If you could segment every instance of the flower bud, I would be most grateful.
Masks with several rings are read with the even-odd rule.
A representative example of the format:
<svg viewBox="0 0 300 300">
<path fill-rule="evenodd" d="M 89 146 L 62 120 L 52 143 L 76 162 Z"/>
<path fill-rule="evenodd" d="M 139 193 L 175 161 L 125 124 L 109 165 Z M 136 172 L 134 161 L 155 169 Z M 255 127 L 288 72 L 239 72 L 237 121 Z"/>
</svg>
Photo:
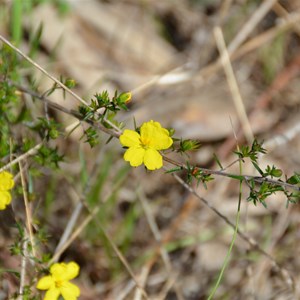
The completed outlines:
<svg viewBox="0 0 300 300">
<path fill-rule="evenodd" d="M 120 104 L 128 104 L 131 100 L 132 95 L 131 92 L 124 92 L 120 94 L 119 98 Z"/>
</svg>

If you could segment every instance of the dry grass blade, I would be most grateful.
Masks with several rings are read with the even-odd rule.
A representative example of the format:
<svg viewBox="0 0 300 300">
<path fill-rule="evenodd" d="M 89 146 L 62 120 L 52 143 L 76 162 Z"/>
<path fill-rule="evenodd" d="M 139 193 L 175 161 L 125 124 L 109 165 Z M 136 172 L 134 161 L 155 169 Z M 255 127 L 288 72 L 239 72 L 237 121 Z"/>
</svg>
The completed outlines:
<svg viewBox="0 0 300 300">
<path fill-rule="evenodd" d="M 28 251 L 28 241 L 27 232 L 25 228 L 25 236 L 22 247 L 23 255 L 21 263 L 20 281 L 19 292 L 18 300 L 22 300 L 23 298 L 23 294 L 25 285 L 26 277 L 26 271 Z"/>
<path fill-rule="evenodd" d="M 220 27 L 216 27 L 214 30 L 215 38 L 221 57 L 221 61 L 226 75 L 228 84 L 232 95 L 239 119 L 243 129 L 245 135 L 249 144 L 251 144 L 254 139 L 253 133 L 246 112 L 245 108 L 238 86 L 230 61 L 229 55 L 227 51 L 223 35 Z"/>
<path fill-rule="evenodd" d="M 35 258 L 36 256 L 36 247 L 34 239 L 33 231 L 32 226 L 32 217 L 31 210 L 28 199 L 28 195 L 27 188 L 24 171 L 21 162 L 19 162 L 19 164 L 21 179 L 23 194 L 25 207 L 26 215 L 26 221 L 27 229 L 29 233 L 29 237 L 32 249 L 32 254 Z"/>
</svg>

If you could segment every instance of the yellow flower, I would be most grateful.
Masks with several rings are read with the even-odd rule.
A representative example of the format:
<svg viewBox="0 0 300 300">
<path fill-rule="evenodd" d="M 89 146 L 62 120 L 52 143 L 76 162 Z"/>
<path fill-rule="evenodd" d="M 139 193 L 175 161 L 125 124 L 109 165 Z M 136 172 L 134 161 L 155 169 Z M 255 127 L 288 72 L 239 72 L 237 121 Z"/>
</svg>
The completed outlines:
<svg viewBox="0 0 300 300">
<path fill-rule="evenodd" d="M 0 173 L 0 210 L 2 210 L 6 209 L 6 206 L 10 204 L 11 200 L 11 195 L 9 191 L 9 190 L 13 188 L 14 184 L 13 176 L 11 173 L 4 171 Z"/>
<path fill-rule="evenodd" d="M 128 147 L 124 155 L 124 160 L 129 161 L 131 166 L 135 167 L 140 166 L 143 162 L 148 169 L 153 170 L 158 169 L 163 166 L 162 157 L 158 150 L 168 149 L 173 143 L 172 139 L 169 135 L 169 131 L 166 129 L 161 127 L 160 123 L 152 121 L 147 122 L 142 125 L 140 130 L 140 134 L 135 131 L 126 129 L 120 137 L 120 142 L 123 146 Z"/>
<path fill-rule="evenodd" d="M 0 190 L 2 191 L 12 189 L 14 185 L 13 175 L 10 173 L 6 171 L 4 171 L 0 173 Z"/>
<path fill-rule="evenodd" d="M 57 263 L 53 264 L 50 268 L 50 275 L 42 277 L 38 282 L 36 287 L 41 290 L 48 290 L 45 295 L 44 300 L 57 300 L 61 294 L 65 300 L 75 300 L 79 297 L 80 293 L 80 289 L 75 285 L 69 282 L 72 279 L 79 275 L 79 265 L 74 262 L 67 263 L 69 264 L 63 263 Z"/>
</svg>

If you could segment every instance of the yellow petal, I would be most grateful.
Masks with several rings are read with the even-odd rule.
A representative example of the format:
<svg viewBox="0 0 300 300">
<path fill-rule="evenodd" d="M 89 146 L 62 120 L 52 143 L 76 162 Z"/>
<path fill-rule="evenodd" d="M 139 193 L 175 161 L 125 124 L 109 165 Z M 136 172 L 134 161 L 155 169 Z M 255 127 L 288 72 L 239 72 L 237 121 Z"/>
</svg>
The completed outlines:
<svg viewBox="0 0 300 300">
<path fill-rule="evenodd" d="M 153 170 L 161 168 L 163 166 L 162 157 L 158 151 L 153 149 L 147 149 L 145 152 L 144 159 L 144 163 L 148 170 Z"/>
<path fill-rule="evenodd" d="M 0 190 L 2 190 L 2 191 L 11 189 L 14 185 L 13 175 L 11 173 L 4 171 L 0 173 Z"/>
<path fill-rule="evenodd" d="M 46 293 L 44 299 L 45 300 L 57 300 L 60 295 L 61 294 L 59 289 L 54 287 L 54 288 L 49 289 Z"/>
<path fill-rule="evenodd" d="M 66 272 L 66 268 L 65 263 L 54 263 L 50 268 L 50 273 L 51 273 L 54 280 L 57 281 L 62 281 L 63 279 L 64 273 Z"/>
<path fill-rule="evenodd" d="M 74 262 L 68 262 L 70 263 L 66 264 L 66 270 L 64 276 L 64 277 L 66 280 L 70 280 L 78 276 L 80 268 L 78 264 Z"/>
<path fill-rule="evenodd" d="M 45 290 L 55 287 L 55 283 L 52 277 L 52 276 L 48 275 L 50 276 L 45 276 L 41 278 L 38 282 L 36 286 L 38 288 L 36 289 Z"/>
<path fill-rule="evenodd" d="M 0 191 L 0 210 L 4 210 L 6 207 L 6 206 L 10 204 L 11 200 L 11 196 L 10 192 L 6 191 Z"/>
<path fill-rule="evenodd" d="M 129 162 L 131 166 L 136 167 L 142 164 L 143 162 L 145 151 L 146 150 L 141 147 L 132 147 L 128 149 L 127 149 L 124 155 L 124 160 Z"/>
<path fill-rule="evenodd" d="M 121 144 L 126 147 L 131 147 L 140 145 L 140 135 L 135 131 L 126 129 L 120 137 L 119 139 Z"/>
<path fill-rule="evenodd" d="M 67 264 L 65 263 L 57 263 L 53 264 L 50 268 L 50 272 L 52 275 L 55 281 L 65 281 L 70 280 L 78 276 L 80 267 L 79 266 L 78 264 L 74 262 L 71 262 Z"/>
<path fill-rule="evenodd" d="M 61 293 L 65 300 L 76 300 L 78 296 L 79 298 L 80 293 L 80 289 L 76 285 L 69 282 L 65 282 L 61 288 L 60 289 Z"/>
<path fill-rule="evenodd" d="M 146 143 L 149 147 L 158 150 L 168 149 L 173 143 L 173 140 L 170 138 L 169 133 L 167 129 L 161 127 L 160 123 L 152 121 L 151 119 L 151 121 L 144 123 L 141 128 L 141 139 L 142 143 Z"/>
</svg>

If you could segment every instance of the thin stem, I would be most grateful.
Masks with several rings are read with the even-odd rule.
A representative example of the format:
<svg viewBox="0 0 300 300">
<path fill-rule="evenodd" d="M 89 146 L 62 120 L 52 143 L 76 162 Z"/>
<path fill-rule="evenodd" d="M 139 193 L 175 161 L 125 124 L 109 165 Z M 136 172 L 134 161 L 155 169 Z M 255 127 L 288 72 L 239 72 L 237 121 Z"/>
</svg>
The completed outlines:
<svg viewBox="0 0 300 300">
<path fill-rule="evenodd" d="M 84 117 L 77 111 L 72 109 L 68 109 L 58 104 L 53 102 L 46 97 L 35 92 L 27 88 L 16 83 L 6 79 L 5 81 L 12 85 L 16 87 L 20 91 L 30 95 L 35 98 L 44 102 L 47 106 L 72 116 L 81 121 L 83 121 L 99 129 L 103 132 L 104 132 L 117 138 L 119 137 L 121 133 L 120 129 L 110 122 L 109 120 L 103 119 L 104 122 L 113 127 L 116 131 L 114 131 L 105 127 L 100 123 L 97 123 L 92 120 L 88 119 L 84 119 Z M 4 81 L 0 79 L 0 83 Z"/>
<path fill-rule="evenodd" d="M 21 50 L 16 47 L 6 39 L 0 34 L 0 40 L 11 48 L 15 51 L 26 60 L 35 67 L 52 80 L 59 86 L 65 90 L 70 94 L 76 99 L 83 104 L 83 105 L 88 106 L 87 102 L 84 100 L 71 90 L 68 87 L 58 80 L 43 68 L 24 53 Z"/>
<path fill-rule="evenodd" d="M 83 119 L 82 115 L 77 112 L 79 111 L 74 110 L 70 110 L 58 104 L 51 101 L 45 97 L 40 95 L 39 94 L 24 87 L 9 81 L 12 85 L 16 86 L 19 90 L 29 94 L 38 99 L 47 103 L 48 106 L 54 109 L 61 111 L 89 124 L 102 131 L 117 138 L 119 138 L 122 132 L 118 128 L 118 131 L 114 131 L 105 127 L 101 123 L 97 123 L 92 120 L 87 119 Z M 226 172 L 223 170 L 214 170 L 198 167 L 196 169 L 201 171 L 208 175 L 210 174 L 232 178 L 240 180 L 241 178 L 245 182 L 253 181 L 260 184 L 264 182 L 267 182 L 274 185 L 278 185 L 293 189 L 300 192 L 300 187 L 281 181 L 265 177 L 254 176 L 246 175 L 238 175 Z M 163 159 L 167 162 L 180 167 L 183 169 L 187 169 L 187 166 L 171 159 L 163 155 Z M 226 170 L 230 165 L 225 168 Z"/>
<path fill-rule="evenodd" d="M 0 172 L 4 171 L 4 170 L 8 169 L 12 166 L 16 164 L 30 156 L 35 155 L 40 148 L 42 147 L 43 143 L 39 143 L 41 144 L 38 144 L 34 147 L 29 150 L 25 153 L 21 155 L 13 160 L 12 160 L 7 164 L 0 168 Z"/>
<path fill-rule="evenodd" d="M 220 284 L 223 277 L 223 275 L 227 266 L 229 262 L 232 251 L 238 232 L 240 215 L 240 211 L 242 196 L 242 180 L 240 180 L 239 187 L 239 196 L 237 212 L 235 225 L 234 232 L 231 243 L 225 258 L 222 268 L 220 272 L 216 283 L 212 291 L 209 296 L 208 300 L 211 300 L 215 294 Z M 240 176 L 242 173 L 242 163 L 243 162 L 239 161 L 239 166 Z"/>
<path fill-rule="evenodd" d="M 267 182 L 271 184 L 278 185 L 293 189 L 297 191 L 300 191 L 300 187 L 279 180 L 275 180 L 270 178 L 264 177 L 255 176 L 247 175 L 238 175 L 231 173 L 225 172 L 221 170 L 220 171 L 199 167 L 195 167 L 195 170 L 199 170 L 203 172 L 204 175 L 215 175 L 227 177 L 235 179 L 244 181 L 245 182 L 253 181 L 260 184 L 264 182 Z M 183 169 L 188 170 L 187 166 L 174 160 L 169 158 L 164 155 L 162 155 L 164 160 L 169 163 L 176 166 L 180 167 Z"/>
<path fill-rule="evenodd" d="M 213 289 L 208 298 L 208 300 L 211 300 L 215 294 L 220 284 L 224 274 L 226 268 L 229 262 L 232 251 L 237 235 L 238 231 L 238 227 L 240 216 L 240 211 L 238 210 L 236 218 L 236 224 L 234 232 L 231 243 L 225 258 L 222 268 L 220 272 L 216 283 Z"/>
</svg>

